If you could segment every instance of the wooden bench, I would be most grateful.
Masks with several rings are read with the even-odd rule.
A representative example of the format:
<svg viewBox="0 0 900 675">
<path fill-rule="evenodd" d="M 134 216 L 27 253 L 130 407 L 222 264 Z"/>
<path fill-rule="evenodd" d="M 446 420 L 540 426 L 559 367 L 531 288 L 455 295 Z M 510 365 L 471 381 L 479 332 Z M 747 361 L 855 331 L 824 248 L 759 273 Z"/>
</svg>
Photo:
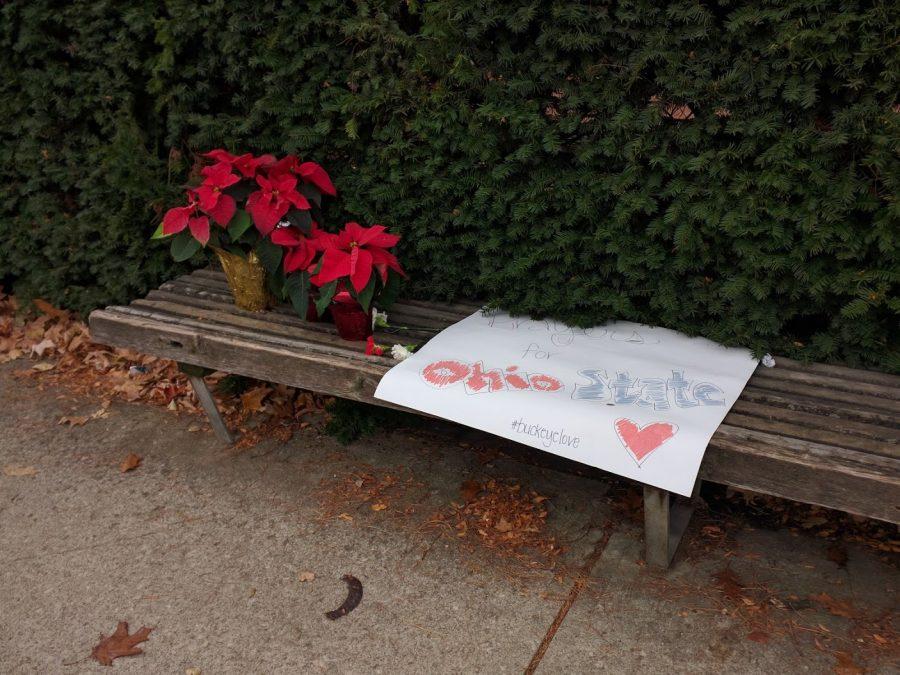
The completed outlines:
<svg viewBox="0 0 900 675">
<path fill-rule="evenodd" d="M 779 357 L 775 368 L 759 367 L 711 441 L 700 470 L 701 479 L 822 506 L 900 524 L 900 377 L 876 372 L 822 364 L 805 365 Z M 393 359 L 364 356 L 362 343 L 340 341 L 332 324 L 301 321 L 287 306 L 260 314 L 236 309 L 222 272 L 201 270 L 165 284 L 126 307 L 114 306 L 90 314 L 92 339 L 189 364 L 270 381 L 373 404 L 388 405 L 372 397 L 379 379 L 394 363 Z M 646 561 L 665 568 L 670 563 L 690 516 L 691 506 L 662 490 L 644 486 Z M 408 327 L 401 336 L 376 333 L 375 341 L 386 344 L 424 342 L 440 330 L 477 310 L 477 303 L 435 304 L 408 300 L 394 305 L 390 313 L 391 325 Z M 227 443 L 232 439 L 201 376 L 188 375 L 216 433 Z"/>
</svg>

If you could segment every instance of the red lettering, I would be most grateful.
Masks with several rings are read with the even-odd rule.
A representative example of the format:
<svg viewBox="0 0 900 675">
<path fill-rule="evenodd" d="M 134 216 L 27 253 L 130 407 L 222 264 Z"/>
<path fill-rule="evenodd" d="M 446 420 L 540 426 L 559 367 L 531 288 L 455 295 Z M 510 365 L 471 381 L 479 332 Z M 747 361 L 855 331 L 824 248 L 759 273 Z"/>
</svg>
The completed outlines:
<svg viewBox="0 0 900 675">
<path fill-rule="evenodd" d="M 464 379 L 470 374 L 471 370 L 470 366 L 453 360 L 442 360 L 428 365 L 422 371 L 423 378 L 430 384 L 438 388 L 443 388 L 456 383 Z"/>
<path fill-rule="evenodd" d="M 503 390 L 505 387 L 500 370 L 483 371 L 483 365 L 480 361 L 472 365 L 472 371 L 470 376 L 466 381 L 466 389 L 474 393 L 479 393 L 484 391 L 493 392 Z"/>
<path fill-rule="evenodd" d="M 532 387 L 535 391 L 552 392 L 558 391 L 563 388 L 562 383 L 557 379 L 551 376 L 542 374 L 529 375 L 529 380 Z"/>
<path fill-rule="evenodd" d="M 437 388 L 444 388 L 463 381 L 467 393 L 490 393 L 507 390 L 524 391 L 557 392 L 565 387 L 557 378 L 544 374 L 519 373 L 519 367 L 514 365 L 509 366 L 504 370 L 499 369 L 485 370 L 482 362 L 476 362 L 471 365 L 450 359 L 446 359 L 429 364 L 420 373 L 426 382 Z"/>
<path fill-rule="evenodd" d="M 527 380 L 515 372 L 519 368 L 516 366 L 508 366 L 505 378 L 507 383 L 512 389 L 519 390 L 527 390 L 531 388 Z"/>
</svg>

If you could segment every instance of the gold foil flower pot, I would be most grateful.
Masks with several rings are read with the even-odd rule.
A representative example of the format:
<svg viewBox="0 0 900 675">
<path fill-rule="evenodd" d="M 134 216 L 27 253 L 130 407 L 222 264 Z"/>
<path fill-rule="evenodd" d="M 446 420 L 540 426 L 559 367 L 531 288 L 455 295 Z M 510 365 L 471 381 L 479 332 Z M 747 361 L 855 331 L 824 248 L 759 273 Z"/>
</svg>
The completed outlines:
<svg viewBox="0 0 900 675">
<path fill-rule="evenodd" d="M 268 291 L 266 284 L 266 271 L 258 257 L 254 252 L 250 252 L 247 259 L 219 248 L 214 248 L 224 271 L 233 294 L 236 306 L 247 311 L 261 311 L 274 306 L 274 299 Z"/>
</svg>

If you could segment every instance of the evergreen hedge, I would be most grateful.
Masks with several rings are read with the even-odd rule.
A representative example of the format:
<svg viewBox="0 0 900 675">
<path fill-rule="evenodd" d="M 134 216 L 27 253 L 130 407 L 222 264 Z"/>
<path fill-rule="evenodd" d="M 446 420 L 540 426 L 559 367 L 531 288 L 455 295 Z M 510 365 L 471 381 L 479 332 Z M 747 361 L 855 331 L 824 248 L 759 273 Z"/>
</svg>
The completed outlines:
<svg viewBox="0 0 900 675">
<path fill-rule="evenodd" d="M 219 146 L 241 151 L 297 152 L 327 167 L 340 192 L 331 225 L 349 214 L 362 222 L 382 222 L 404 236 L 400 257 L 413 277 L 408 290 L 423 297 L 483 297 L 511 310 L 588 325 L 613 317 L 663 325 L 760 350 L 900 370 L 897 351 L 900 211 L 899 15 L 896 2 L 871 0 L 493 1 L 457 0 L 378 2 L 231 0 L 119 3 L 106 0 L 10 0 L 0 5 L 0 276 L 24 295 L 37 295 L 79 310 L 127 300 L 176 272 L 165 246 L 147 242 L 164 205 L 176 200 L 199 151 Z"/>
</svg>

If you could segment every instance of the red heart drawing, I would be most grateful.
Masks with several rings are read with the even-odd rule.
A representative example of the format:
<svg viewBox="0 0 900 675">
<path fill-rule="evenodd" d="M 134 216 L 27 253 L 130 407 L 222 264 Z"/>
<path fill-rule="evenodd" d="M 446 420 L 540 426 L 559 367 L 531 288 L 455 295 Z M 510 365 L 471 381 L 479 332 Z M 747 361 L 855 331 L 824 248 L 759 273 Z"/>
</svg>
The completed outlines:
<svg viewBox="0 0 900 675">
<path fill-rule="evenodd" d="M 614 422 L 615 429 L 620 441 L 640 466 L 647 457 L 663 444 L 674 436 L 678 429 L 677 425 L 666 422 L 654 422 L 640 426 L 630 419 L 620 418 Z"/>
</svg>

